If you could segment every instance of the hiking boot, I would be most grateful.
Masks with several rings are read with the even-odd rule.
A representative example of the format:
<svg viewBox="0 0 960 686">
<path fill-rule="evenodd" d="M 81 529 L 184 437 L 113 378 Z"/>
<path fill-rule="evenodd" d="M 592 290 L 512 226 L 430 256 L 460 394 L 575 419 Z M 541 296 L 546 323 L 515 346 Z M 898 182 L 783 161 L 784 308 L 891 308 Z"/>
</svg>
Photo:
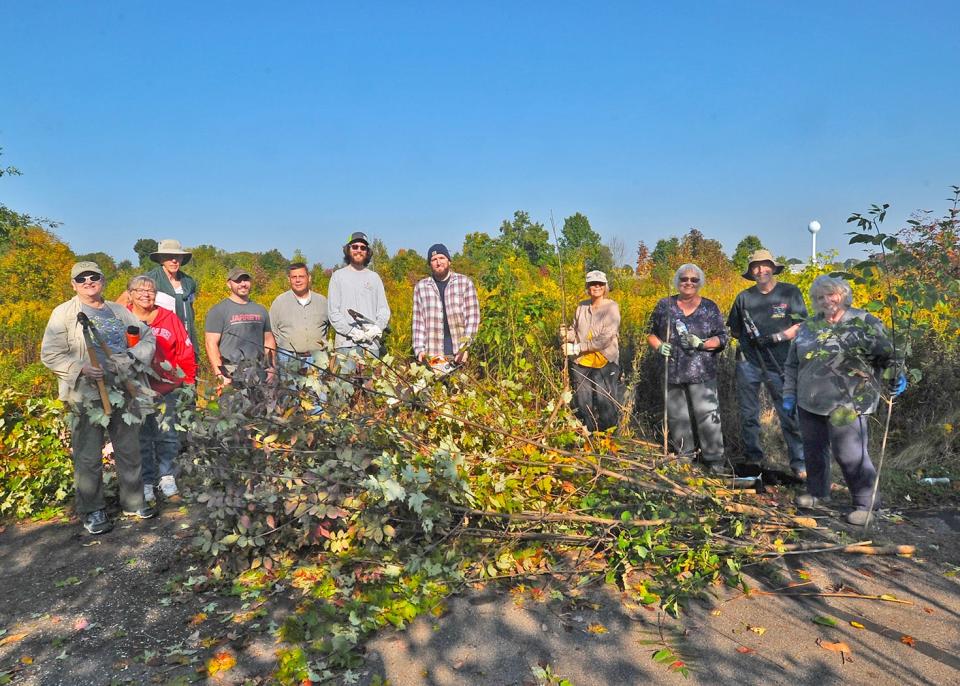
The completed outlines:
<svg viewBox="0 0 960 686">
<path fill-rule="evenodd" d="M 124 516 L 134 517 L 143 520 L 155 517 L 157 513 L 157 507 L 147 504 L 145 506 L 135 511 L 123 511 Z"/>
<path fill-rule="evenodd" d="M 871 511 L 864 509 L 858 509 L 849 513 L 846 519 L 848 523 L 857 526 L 865 526 L 871 518 Z"/>
<path fill-rule="evenodd" d="M 724 462 L 711 462 L 704 465 L 704 469 L 705 473 L 711 476 L 730 476 L 732 473 L 728 467 Z"/>
<path fill-rule="evenodd" d="M 807 472 L 805 467 L 791 467 L 791 470 L 796 478 L 804 482 L 807 478 Z"/>
<path fill-rule="evenodd" d="M 108 518 L 105 511 L 101 509 L 87 514 L 83 516 L 83 525 L 87 532 L 93 535 L 97 535 L 105 533 L 109 531 L 113 528 L 113 524 Z"/>
<path fill-rule="evenodd" d="M 144 499 L 146 503 L 151 503 L 155 502 L 156 498 L 154 490 L 154 486 L 150 484 L 145 484 L 143 490 L 144 495 Z"/>
<path fill-rule="evenodd" d="M 173 475 L 167 475 L 160 478 L 159 486 L 162 493 L 165 498 L 172 498 L 178 495 L 179 492 Z"/>
<path fill-rule="evenodd" d="M 830 499 L 816 497 L 809 494 L 801 494 L 796 498 L 795 502 L 798 507 L 806 509 L 815 509 L 824 507 L 828 505 Z"/>
</svg>

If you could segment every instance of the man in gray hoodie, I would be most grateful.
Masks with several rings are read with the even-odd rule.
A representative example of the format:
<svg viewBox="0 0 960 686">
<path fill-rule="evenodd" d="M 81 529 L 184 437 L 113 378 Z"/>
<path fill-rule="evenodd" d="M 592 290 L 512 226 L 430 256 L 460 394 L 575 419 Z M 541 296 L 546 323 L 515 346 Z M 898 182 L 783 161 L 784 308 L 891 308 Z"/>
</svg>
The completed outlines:
<svg viewBox="0 0 960 686">
<path fill-rule="evenodd" d="M 386 297 L 382 279 L 368 267 L 372 257 L 368 237 L 362 232 L 354 232 L 343 248 L 345 266 L 339 269 L 332 275 L 328 289 L 328 319 L 335 332 L 335 350 L 343 356 L 354 356 L 369 352 L 379 354 L 380 341 L 389 322 L 391 312 Z"/>
</svg>

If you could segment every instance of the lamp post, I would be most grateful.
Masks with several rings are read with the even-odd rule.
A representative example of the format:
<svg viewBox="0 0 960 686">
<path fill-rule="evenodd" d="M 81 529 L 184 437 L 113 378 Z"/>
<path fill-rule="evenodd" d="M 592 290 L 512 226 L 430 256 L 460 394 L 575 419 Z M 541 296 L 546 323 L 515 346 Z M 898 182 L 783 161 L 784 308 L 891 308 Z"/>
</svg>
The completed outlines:
<svg viewBox="0 0 960 686">
<path fill-rule="evenodd" d="M 810 265 L 815 264 L 817 260 L 816 245 L 816 240 L 817 234 L 821 229 L 820 221 L 814 220 L 809 222 L 807 229 L 810 233 L 812 238 L 811 257 Z"/>
</svg>

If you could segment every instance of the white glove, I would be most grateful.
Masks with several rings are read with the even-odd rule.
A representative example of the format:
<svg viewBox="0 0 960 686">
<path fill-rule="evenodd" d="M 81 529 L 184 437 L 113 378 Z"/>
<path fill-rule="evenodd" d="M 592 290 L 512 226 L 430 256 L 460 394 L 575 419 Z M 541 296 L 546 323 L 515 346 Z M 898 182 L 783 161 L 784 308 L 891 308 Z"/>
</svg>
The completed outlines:
<svg viewBox="0 0 960 686">
<path fill-rule="evenodd" d="M 366 329 L 361 327 L 354 327 L 351 331 L 349 336 L 354 342 L 359 343 L 363 343 L 371 341 L 371 339 Z"/>
<path fill-rule="evenodd" d="M 577 355 L 580 353 L 581 349 L 580 345 L 576 343 L 565 343 L 565 354 L 569 356 L 572 355 Z"/>
<path fill-rule="evenodd" d="M 669 357 L 671 353 L 672 348 L 671 344 L 667 343 L 661 343 L 661 344 L 657 351 L 661 355 L 665 357 Z"/>
<path fill-rule="evenodd" d="M 378 326 L 374 324 L 367 324 L 363 327 L 365 332 L 367 340 L 372 341 L 382 336 L 383 330 Z"/>
</svg>

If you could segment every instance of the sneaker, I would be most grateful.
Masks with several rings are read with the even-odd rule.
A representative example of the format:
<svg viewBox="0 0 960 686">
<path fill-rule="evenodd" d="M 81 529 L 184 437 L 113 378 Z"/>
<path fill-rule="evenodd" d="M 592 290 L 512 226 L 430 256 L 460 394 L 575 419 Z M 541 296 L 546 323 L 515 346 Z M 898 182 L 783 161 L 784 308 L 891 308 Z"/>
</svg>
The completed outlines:
<svg viewBox="0 0 960 686">
<path fill-rule="evenodd" d="M 807 480 L 807 470 L 803 467 L 792 467 L 791 470 L 796 478 L 803 481 Z"/>
<path fill-rule="evenodd" d="M 798 507 L 806 509 L 814 509 L 824 507 L 828 504 L 829 500 L 825 498 L 820 498 L 807 494 L 801 494 L 796 498 L 795 502 Z"/>
<path fill-rule="evenodd" d="M 171 498 L 178 495 L 178 489 L 173 475 L 167 475 L 160 478 L 159 486 L 162 493 L 165 498 Z"/>
<path fill-rule="evenodd" d="M 154 490 L 154 486 L 150 484 L 145 484 L 143 490 L 144 495 L 144 499 L 147 503 L 151 503 L 155 502 L 156 498 Z"/>
<path fill-rule="evenodd" d="M 107 517 L 105 510 L 97 510 L 83 516 L 83 525 L 87 532 L 93 535 L 97 535 L 105 533 L 109 531 L 113 528 L 113 524 Z"/>
<path fill-rule="evenodd" d="M 857 526 L 865 526 L 871 518 L 871 511 L 864 509 L 858 509 L 849 513 L 846 519 L 848 523 Z"/>
<path fill-rule="evenodd" d="M 143 507 L 135 511 L 123 511 L 124 516 L 134 517 L 143 520 L 152 518 L 156 516 L 158 510 L 153 506 L 148 504 Z"/>
</svg>

